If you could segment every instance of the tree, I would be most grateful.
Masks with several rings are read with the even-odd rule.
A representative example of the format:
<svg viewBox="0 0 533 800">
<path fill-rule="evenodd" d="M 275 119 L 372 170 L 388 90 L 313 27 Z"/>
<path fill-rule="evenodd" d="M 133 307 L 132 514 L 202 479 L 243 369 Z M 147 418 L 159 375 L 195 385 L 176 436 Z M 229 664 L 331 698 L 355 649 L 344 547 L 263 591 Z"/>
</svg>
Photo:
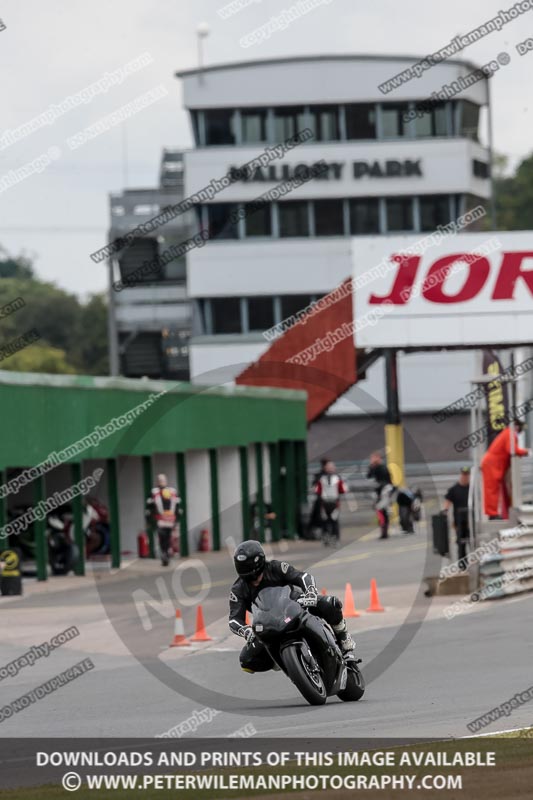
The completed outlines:
<svg viewBox="0 0 533 800">
<path fill-rule="evenodd" d="M 56 374 L 73 374 L 77 371 L 67 362 L 65 351 L 39 343 L 29 345 L 1 361 L 0 362 L 0 369 L 5 370 L 23 372 L 32 372 Z"/>
<path fill-rule="evenodd" d="M 530 230 L 533 219 L 533 153 L 520 163 L 514 174 L 510 177 L 506 177 L 500 172 L 499 176 L 495 177 L 494 186 L 497 214 L 497 229 L 502 230 Z"/>
<path fill-rule="evenodd" d="M 0 346 L 5 344 L 35 328 L 40 336 L 40 344 L 29 347 L 0 364 L 0 369 L 57 373 L 108 374 L 107 345 L 107 309 L 104 295 L 94 295 L 83 305 L 75 295 L 66 292 L 52 283 L 43 281 L 34 275 L 31 263 L 25 256 L 11 257 L 0 249 L 0 309 L 21 297 L 24 305 L 12 313 L 0 315 Z"/>
<path fill-rule="evenodd" d="M 79 354 L 77 358 L 77 362 L 86 374 L 104 375 L 109 373 L 107 325 L 108 315 L 107 302 L 104 294 L 96 294 L 91 296 L 87 303 L 81 307 L 81 313 L 78 319 L 78 331 L 77 338 L 79 346 Z"/>
<path fill-rule="evenodd" d="M 0 246 L 0 278 L 11 278 L 32 279 L 34 275 L 32 264 L 28 257 L 21 255 L 14 257 L 10 256 L 5 249 Z"/>
</svg>

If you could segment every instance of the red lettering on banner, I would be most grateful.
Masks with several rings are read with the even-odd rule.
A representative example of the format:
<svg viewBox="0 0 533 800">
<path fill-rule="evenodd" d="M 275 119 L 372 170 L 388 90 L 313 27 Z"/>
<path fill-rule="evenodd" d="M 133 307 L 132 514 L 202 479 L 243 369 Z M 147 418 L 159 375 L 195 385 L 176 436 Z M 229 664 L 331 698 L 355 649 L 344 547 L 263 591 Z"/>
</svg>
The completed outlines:
<svg viewBox="0 0 533 800">
<path fill-rule="evenodd" d="M 379 296 L 372 293 L 368 299 L 369 304 L 378 304 L 391 303 L 397 305 L 404 305 L 410 298 L 417 271 L 421 258 L 420 256 L 413 256 L 407 257 L 400 254 L 395 254 L 390 257 L 390 261 L 397 262 L 399 266 L 394 283 L 390 292 L 387 296 Z"/>
<path fill-rule="evenodd" d="M 476 296 L 485 284 L 490 272 L 490 264 L 486 258 L 464 253 L 446 256 L 436 261 L 428 271 L 422 289 L 422 294 L 426 300 L 439 304 L 466 302 Z M 448 275 L 454 264 L 458 264 L 458 274 L 466 273 L 466 278 L 460 290 L 455 294 L 451 295 L 444 292 L 444 285 Z"/>
<path fill-rule="evenodd" d="M 492 296 L 492 299 L 497 300 L 514 299 L 514 290 L 518 278 L 522 278 L 533 295 L 533 269 L 527 270 L 521 270 L 522 262 L 525 258 L 533 258 L 533 251 L 517 251 L 519 252 L 504 253 L 502 263 Z"/>
</svg>

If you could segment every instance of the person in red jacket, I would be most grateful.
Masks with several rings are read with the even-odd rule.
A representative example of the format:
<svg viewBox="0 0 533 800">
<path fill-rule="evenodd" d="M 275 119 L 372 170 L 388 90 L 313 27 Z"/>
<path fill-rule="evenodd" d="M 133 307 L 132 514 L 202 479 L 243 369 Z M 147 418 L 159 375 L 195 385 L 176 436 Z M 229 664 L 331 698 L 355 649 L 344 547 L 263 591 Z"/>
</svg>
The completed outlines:
<svg viewBox="0 0 533 800">
<path fill-rule="evenodd" d="M 511 426 L 504 429 L 492 442 L 482 459 L 481 466 L 483 478 L 484 512 L 491 519 L 500 519 L 504 518 L 499 514 L 499 506 L 500 496 L 503 492 L 504 510 L 505 514 L 509 504 L 509 499 L 504 479 L 511 462 L 511 453 L 521 457 L 530 455 L 530 451 L 519 447 L 517 434 L 523 430 L 523 423 L 519 420 L 514 420 L 515 433 Z"/>
</svg>

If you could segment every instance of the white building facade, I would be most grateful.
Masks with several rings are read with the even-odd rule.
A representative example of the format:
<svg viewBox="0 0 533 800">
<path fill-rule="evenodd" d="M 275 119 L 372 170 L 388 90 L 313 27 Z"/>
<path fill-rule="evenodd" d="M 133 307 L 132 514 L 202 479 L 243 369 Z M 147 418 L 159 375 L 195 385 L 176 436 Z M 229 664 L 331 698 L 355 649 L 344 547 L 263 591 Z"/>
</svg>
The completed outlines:
<svg viewBox="0 0 533 800">
<path fill-rule="evenodd" d="M 416 104 L 476 69 L 467 62 L 449 61 L 436 66 L 385 96 L 377 87 L 418 59 L 414 57 L 345 56 L 318 56 L 231 64 L 178 73 L 183 83 L 184 104 L 191 116 L 195 147 L 184 155 L 185 193 L 187 197 L 229 174 L 233 180 L 196 209 L 199 225 L 210 233 L 208 243 L 187 253 L 187 292 L 193 303 L 193 328 L 190 343 L 191 379 L 197 382 L 220 383 L 230 381 L 270 346 L 264 332 L 327 293 L 352 274 L 351 237 L 426 234 L 480 205 L 490 211 L 490 150 L 480 143 L 480 132 L 488 112 L 488 81 L 483 79 L 411 120 Z M 402 410 L 425 413 L 454 400 L 459 386 L 467 385 L 475 369 L 474 353 L 408 354 L 399 360 Z M 306 176 L 317 161 L 326 164 L 321 174 L 253 213 L 247 213 L 253 200 L 294 176 Z M 311 137 L 263 166 L 240 174 L 233 171 L 305 129 Z M 378 407 L 384 404 L 383 366 L 380 362 L 368 370 L 363 392 L 375 398 Z M 335 406 L 332 413 L 356 412 L 357 388 Z M 429 382 L 425 371 L 440 358 L 438 381 Z M 241 210 L 245 217 L 234 223 L 235 212 Z"/>
</svg>

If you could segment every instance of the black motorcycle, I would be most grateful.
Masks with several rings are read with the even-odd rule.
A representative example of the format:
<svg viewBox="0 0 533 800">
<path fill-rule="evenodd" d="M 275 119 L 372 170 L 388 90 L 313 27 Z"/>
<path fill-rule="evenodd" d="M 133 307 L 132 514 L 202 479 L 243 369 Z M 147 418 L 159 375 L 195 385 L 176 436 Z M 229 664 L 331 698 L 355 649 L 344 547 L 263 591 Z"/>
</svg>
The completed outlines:
<svg viewBox="0 0 533 800">
<path fill-rule="evenodd" d="M 324 704 L 329 696 L 337 695 L 342 701 L 357 701 L 363 696 L 365 689 L 364 678 L 358 667 L 359 659 L 345 660 L 337 643 L 332 628 L 322 619 L 313 615 L 295 600 L 300 591 L 286 587 L 268 587 L 259 592 L 252 606 L 253 623 L 252 627 L 257 638 L 266 648 L 273 661 L 284 671 L 307 701 L 314 706 Z"/>
</svg>

